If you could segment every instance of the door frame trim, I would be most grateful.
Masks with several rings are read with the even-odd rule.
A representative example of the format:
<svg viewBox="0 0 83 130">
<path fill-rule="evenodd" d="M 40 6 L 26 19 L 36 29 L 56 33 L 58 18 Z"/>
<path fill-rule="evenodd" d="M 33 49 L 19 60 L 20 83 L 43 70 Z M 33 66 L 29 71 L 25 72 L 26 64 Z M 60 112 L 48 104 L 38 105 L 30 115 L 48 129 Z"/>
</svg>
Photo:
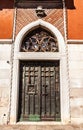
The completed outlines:
<svg viewBox="0 0 83 130">
<path fill-rule="evenodd" d="M 36 21 L 29 24 L 22 29 L 18 34 L 15 41 L 14 46 L 14 51 L 13 64 L 12 69 L 13 67 L 12 84 L 12 89 L 11 100 L 10 122 L 12 124 L 17 123 L 18 107 L 19 86 L 19 60 L 33 60 L 31 59 L 38 60 L 39 58 L 39 61 L 41 56 L 41 60 L 47 60 L 46 59 L 46 58 L 50 60 L 60 60 L 60 98 L 61 104 L 60 102 L 61 110 L 61 123 L 69 123 L 70 119 L 70 112 L 69 95 L 69 85 L 68 64 L 67 49 L 67 45 L 65 43 L 62 35 L 56 27 L 51 24 L 40 19 Z M 56 52 L 52 54 L 50 51 L 51 56 L 49 56 L 49 52 L 46 52 L 45 55 L 45 59 L 44 59 L 44 55 L 44 53 L 40 52 L 39 52 L 37 56 L 35 51 L 35 56 L 31 55 L 32 54 L 20 52 L 21 43 L 26 34 L 33 28 L 35 28 L 40 25 L 46 28 L 50 31 L 57 37 L 59 48 L 59 52 L 56 53 Z M 47 58 L 46 56 L 47 54 Z"/>
</svg>

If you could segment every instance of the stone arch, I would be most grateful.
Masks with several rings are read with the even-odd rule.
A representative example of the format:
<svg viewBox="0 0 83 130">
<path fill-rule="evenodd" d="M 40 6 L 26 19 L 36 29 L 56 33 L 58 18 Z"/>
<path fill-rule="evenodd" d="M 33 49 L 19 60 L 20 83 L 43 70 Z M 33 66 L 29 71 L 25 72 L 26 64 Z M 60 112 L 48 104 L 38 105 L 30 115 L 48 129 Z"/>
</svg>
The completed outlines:
<svg viewBox="0 0 83 130">
<path fill-rule="evenodd" d="M 18 34 L 15 41 L 15 47 L 14 51 L 17 52 L 21 51 L 20 50 L 20 48 L 22 40 L 25 36 L 27 32 L 33 28 L 35 28 L 40 25 L 43 27 L 44 27 L 48 29 L 57 37 L 59 46 L 59 51 L 63 53 L 65 52 L 65 46 L 64 39 L 59 30 L 51 24 L 40 19 L 36 21 L 31 23 L 28 25 L 27 25 L 24 27 L 22 29 Z"/>
<path fill-rule="evenodd" d="M 31 23 L 23 28 L 18 34 L 15 41 L 14 46 L 14 50 L 13 67 L 13 72 L 12 83 L 12 87 L 11 104 L 10 121 L 10 123 L 16 123 L 17 121 L 18 107 L 18 103 L 19 87 L 19 60 L 30 60 L 32 58 L 32 59 L 43 60 L 43 57 L 45 61 L 46 59 L 51 60 L 60 60 L 60 91 L 61 107 L 61 122 L 67 122 L 67 124 L 70 120 L 69 103 L 69 93 L 68 76 L 68 70 L 67 59 L 66 44 L 65 44 L 63 36 L 61 34 L 58 29 L 49 23 L 46 22 L 40 19 L 36 21 Z M 34 55 L 32 56 L 32 52 L 30 53 L 26 52 L 22 54 L 22 52 L 20 52 L 21 43 L 24 37 L 25 37 L 29 30 L 33 29 L 31 28 L 36 28 L 38 26 L 40 25 L 41 25 L 41 26 L 46 28 L 52 32 L 57 38 L 59 46 L 59 52 L 51 53 L 51 55 L 50 56 L 48 52 L 47 52 L 43 54 L 42 52 L 40 55 L 40 57 L 38 57 L 38 53 L 37 52 L 35 53 L 33 52 Z M 48 53 L 48 58 L 47 56 Z"/>
</svg>

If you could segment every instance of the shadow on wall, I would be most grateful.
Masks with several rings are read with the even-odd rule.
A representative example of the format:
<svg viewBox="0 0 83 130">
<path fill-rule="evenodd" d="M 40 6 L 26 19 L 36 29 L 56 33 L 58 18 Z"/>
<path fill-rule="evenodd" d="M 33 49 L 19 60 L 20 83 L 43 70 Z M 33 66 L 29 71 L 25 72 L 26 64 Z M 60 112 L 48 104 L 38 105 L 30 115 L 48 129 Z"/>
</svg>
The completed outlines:
<svg viewBox="0 0 83 130">
<path fill-rule="evenodd" d="M 65 0 L 67 10 L 68 9 L 75 9 L 74 2 L 74 0 Z"/>
<path fill-rule="evenodd" d="M 49 0 L 16 0 L 16 4 L 15 5 L 18 7 L 33 8 L 37 8 L 37 6 L 41 6 L 40 5 L 44 7 L 42 8 L 46 8 L 51 9 L 55 8 L 59 9 L 62 8 L 62 4 L 63 6 L 62 1 L 63 0 L 51 0 L 53 1 Z M 0 10 L 5 9 L 13 9 L 14 8 L 14 0 L 0 0 Z M 74 2 L 74 0 L 65 0 L 66 5 L 67 9 L 75 9 Z"/>
<path fill-rule="evenodd" d="M 5 9 L 13 9 L 14 4 L 14 0 L 0 0 L 0 10 Z"/>
<path fill-rule="evenodd" d="M 16 6 L 19 7 L 32 8 L 37 8 L 37 6 L 42 6 L 43 8 L 52 9 L 56 8 L 57 9 L 62 9 L 63 7 L 63 2 L 62 1 L 64 0 L 16 0 Z M 74 2 L 74 0 L 65 0 L 66 5 L 67 9 L 75 9 Z"/>
<path fill-rule="evenodd" d="M 16 5 L 15 3 L 16 6 L 22 8 L 20 7 L 27 8 L 32 8 L 30 9 L 37 8 L 39 6 L 41 6 L 45 9 L 54 9 L 54 8 L 58 9 L 62 8 L 61 9 L 63 8 L 62 0 L 16 0 Z"/>
</svg>

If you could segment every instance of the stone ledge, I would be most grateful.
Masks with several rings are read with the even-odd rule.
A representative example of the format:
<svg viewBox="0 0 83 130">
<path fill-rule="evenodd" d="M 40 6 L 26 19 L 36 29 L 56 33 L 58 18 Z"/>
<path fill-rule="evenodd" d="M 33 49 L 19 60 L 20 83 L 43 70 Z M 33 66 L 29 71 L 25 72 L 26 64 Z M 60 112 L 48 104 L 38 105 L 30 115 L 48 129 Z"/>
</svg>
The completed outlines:
<svg viewBox="0 0 83 130">
<path fill-rule="evenodd" d="M 0 39 L 0 44 L 10 44 L 14 41 L 12 39 Z"/>
<path fill-rule="evenodd" d="M 83 124 L 81 125 L 42 125 L 44 126 L 40 125 L 38 126 L 36 125 L 0 125 L 0 130 L 83 130 Z"/>
</svg>

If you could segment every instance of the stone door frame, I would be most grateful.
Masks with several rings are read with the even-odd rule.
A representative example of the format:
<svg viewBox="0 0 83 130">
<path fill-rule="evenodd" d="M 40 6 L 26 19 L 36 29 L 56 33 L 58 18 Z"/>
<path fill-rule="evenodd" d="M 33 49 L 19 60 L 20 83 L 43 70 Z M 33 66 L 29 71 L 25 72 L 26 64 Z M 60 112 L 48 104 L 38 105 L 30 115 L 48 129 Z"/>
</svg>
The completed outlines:
<svg viewBox="0 0 83 130">
<path fill-rule="evenodd" d="M 22 60 L 60 60 L 60 94 L 61 118 L 61 122 L 59 123 L 68 123 L 70 120 L 70 116 L 69 93 L 69 83 L 68 70 L 67 53 L 67 48 L 66 50 L 67 45 L 65 44 L 63 36 L 61 34 L 58 29 L 51 24 L 40 19 L 36 21 L 29 24 L 22 29 L 18 34 L 15 41 L 14 46 L 14 51 L 13 64 L 12 69 L 13 67 L 12 84 L 12 89 L 11 100 L 10 123 L 12 124 L 17 123 L 18 108 L 19 90 L 19 61 Z M 52 32 L 57 38 L 58 42 L 59 50 L 59 52 L 27 52 L 20 52 L 21 43 L 23 39 L 26 35 L 32 28 L 35 28 L 40 25 L 45 28 Z M 43 123 L 41 122 L 40 122 L 38 123 Z M 54 123 L 56 123 L 55 121 Z"/>
</svg>

